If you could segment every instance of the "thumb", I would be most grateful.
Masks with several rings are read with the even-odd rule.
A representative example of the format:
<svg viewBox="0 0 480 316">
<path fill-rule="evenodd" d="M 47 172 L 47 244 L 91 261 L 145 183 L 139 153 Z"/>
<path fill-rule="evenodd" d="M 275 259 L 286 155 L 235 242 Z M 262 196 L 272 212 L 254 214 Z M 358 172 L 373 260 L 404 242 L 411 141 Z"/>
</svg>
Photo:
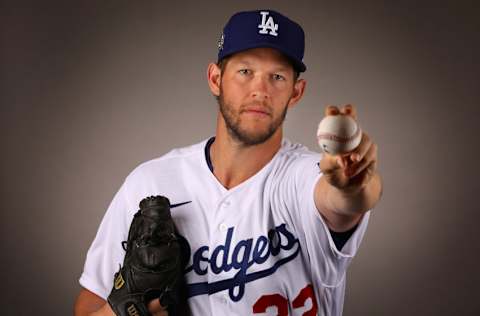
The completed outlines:
<svg viewBox="0 0 480 316">
<path fill-rule="evenodd" d="M 333 156 L 326 153 L 320 162 L 319 166 L 325 180 L 329 184 L 339 189 L 346 188 L 349 183 L 349 179 L 345 173 L 345 167 L 347 163 L 347 159 L 345 156 L 337 155 Z"/>
<path fill-rule="evenodd" d="M 343 157 L 339 155 L 334 155 L 336 156 L 326 153 L 325 152 L 320 162 L 319 166 L 322 172 L 327 174 L 335 171 L 339 169 L 344 168 L 345 164 L 344 159 Z"/>
</svg>

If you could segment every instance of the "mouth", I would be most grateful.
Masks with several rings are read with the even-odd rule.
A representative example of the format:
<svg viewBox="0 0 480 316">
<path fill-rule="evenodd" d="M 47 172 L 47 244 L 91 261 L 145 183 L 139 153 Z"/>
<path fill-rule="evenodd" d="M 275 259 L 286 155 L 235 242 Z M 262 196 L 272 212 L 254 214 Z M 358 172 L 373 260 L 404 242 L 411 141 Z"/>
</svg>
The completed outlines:
<svg viewBox="0 0 480 316">
<path fill-rule="evenodd" d="M 271 114 L 269 110 L 265 107 L 259 106 L 249 106 L 240 112 L 256 116 L 262 117 L 267 116 L 271 116 Z"/>
</svg>

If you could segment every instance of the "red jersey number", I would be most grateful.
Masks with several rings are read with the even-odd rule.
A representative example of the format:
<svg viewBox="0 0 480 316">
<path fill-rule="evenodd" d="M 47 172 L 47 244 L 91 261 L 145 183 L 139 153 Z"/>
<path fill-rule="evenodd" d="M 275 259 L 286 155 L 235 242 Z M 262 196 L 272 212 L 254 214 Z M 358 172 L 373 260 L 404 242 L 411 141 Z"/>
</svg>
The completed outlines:
<svg viewBox="0 0 480 316">
<path fill-rule="evenodd" d="M 271 294 L 269 295 L 264 295 L 259 298 L 253 306 L 253 313 L 256 314 L 261 313 L 265 313 L 268 307 L 277 307 L 277 316 L 288 316 L 288 300 L 280 294 Z M 294 309 L 304 307 L 307 300 L 310 299 L 312 305 L 311 309 L 303 313 L 302 316 L 313 316 L 317 315 L 318 307 L 316 299 L 314 293 L 312 284 L 309 284 L 299 292 L 299 293 L 292 303 L 292 308 Z"/>
</svg>

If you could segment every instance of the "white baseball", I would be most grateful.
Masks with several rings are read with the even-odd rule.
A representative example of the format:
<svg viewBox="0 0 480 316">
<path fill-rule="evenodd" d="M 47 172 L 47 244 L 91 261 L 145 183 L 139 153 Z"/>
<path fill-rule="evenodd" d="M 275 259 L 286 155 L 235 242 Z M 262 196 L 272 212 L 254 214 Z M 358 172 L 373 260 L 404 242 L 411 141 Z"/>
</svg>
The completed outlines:
<svg viewBox="0 0 480 316">
<path fill-rule="evenodd" d="M 317 132 L 317 138 L 319 146 L 321 147 L 323 151 L 332 155 L 345 154 L 355 149 L 360 143 L 362 135 L 361 129 L 353 117 L 346 115 L 328 115 L 322 119 L 322 120 L 319 124 Z"/>
</svg>

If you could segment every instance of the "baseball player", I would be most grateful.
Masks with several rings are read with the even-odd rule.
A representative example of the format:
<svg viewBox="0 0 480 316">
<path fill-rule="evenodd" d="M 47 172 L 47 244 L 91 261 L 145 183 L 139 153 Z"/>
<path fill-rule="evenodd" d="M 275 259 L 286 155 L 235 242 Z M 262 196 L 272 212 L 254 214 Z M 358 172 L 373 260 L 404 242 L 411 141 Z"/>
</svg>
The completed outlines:
<svg viewBox="0 0 480 316">
<path fill-rule="evenodd" d="M 272 9 L 236 13 L 228 20 L 218 44 L 218 61 L 208 65 L 208 84 L 219 105 L 215 135 L 189 147 L 172 150 L 164 156 L 142 163 L 128 175 L 109 206 L 87 255 L 80 281 L 82 288 L 75 307 L 76 315 L 115 315 L 106 300 L 112 288 L 115 273 L 123 261 L 125 252 L 121 245 L 127 238 L 129 226 L 141 200 L 146 196 L 167 196 L 171 204 L 171 216 L 178 232 L 188 243 L 190 254 L 184 270 L 188 305 L 192 315 L 341 315 L 344 298 L 346 270 L 357 250 L 366 230 L 370 212 L 381 196 L 382 186 L 377 169 L 377 147 L 365 131 L 359 146 L 347 155 L 335 156 L 314 152 L 283 137 L 282 126 L 288 110 L 301 101 L 307 82 L 298 75 L 307 69 L 303 62 L 304 48 L 304 33 L 300 25 Z M 330 106 L 326 108 L 326 115 L 356 115 L 354 106 L 348 105 L 341 108 Z M 151 315 L 167 315 L 158 300 L 154 299 L 148 305 Z"/>
</svg>

